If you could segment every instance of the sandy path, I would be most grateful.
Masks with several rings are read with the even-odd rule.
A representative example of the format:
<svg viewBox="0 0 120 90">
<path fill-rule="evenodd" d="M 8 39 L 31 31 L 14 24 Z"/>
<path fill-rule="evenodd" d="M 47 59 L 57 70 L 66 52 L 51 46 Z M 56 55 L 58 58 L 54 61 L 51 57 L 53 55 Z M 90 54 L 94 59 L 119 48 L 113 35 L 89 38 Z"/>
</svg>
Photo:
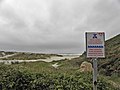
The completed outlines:
<svg viewBox="0 0 120 90">
<path fill-rule="evenodd" d="M 6 63 L 11 64 L 11 62 L 30 62 L 43 61 L 47 62 L 58 61 L 64 59 L 69 59 L 69 60 L 73 58 L 80 56 L 78 55 L 79 56 L 75 55 L 76 56 L 72 55 L 67 55 L 69 56 L 66 55 L 62 57 L 57 57 L 57 56 L 45 59 L 41 59 L 33 60 L 0 60 L 1 64 L 3 61 L 3 63 L 8 64 Z M 5 56 L 7 57 L 14 56 L 12 55 L 7 56 L 9 55 Z M 15 54 L 14 53 L 14 55 L 15 55 Z"/>
</svg>

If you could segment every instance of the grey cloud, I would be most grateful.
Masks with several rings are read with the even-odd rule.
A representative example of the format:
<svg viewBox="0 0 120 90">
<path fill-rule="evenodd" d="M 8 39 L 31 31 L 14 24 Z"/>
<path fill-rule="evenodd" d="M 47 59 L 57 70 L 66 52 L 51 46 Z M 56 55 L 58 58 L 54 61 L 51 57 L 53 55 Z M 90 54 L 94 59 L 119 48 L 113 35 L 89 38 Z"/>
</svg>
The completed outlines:
<svg viewBox="0 0 120 90">
<path fill-rule="evenodd" d="M 105 31 L 107 34 L 107 38 L 119 33 L 119 31 L 120 25 L 119 27 L 120 19 L 120 11 L 119 13 L 120 7 L 118 3 L 117 4 L 118 0 L 91 0 L 93 1 L 85 0 L 70 0 L 72 1 L 66 0 L 67 1 L 62 0 L 60 1 L 52 0 L 51 4 L 49 8 L 49 20 L 42 20 L 42 18 L 35 17 L 31 17 L 31 22 L 26 21 L 26 19 L 22 16 L 21 18 L 22 12 L 20 16 L 18 14 L 13 7 L 1 10 L 0 12 L 0 16 L 6 18 L 9 22 L 3 26 L 0 26 L 0 47 L 4 50 L 13 50 L 24 51 L 45 52 L 67 52 L 80 53 L 84 51 L 85 49 L 85 31 Z M 38 11 L 36 12 L 39 12 L 39 8 Z"/>
<path fill-rule="evenodd" d="M 26 27 L 26 22 L 25 24 L 24 20 L 21 20 L 23 19 L 19 17 L 14 10 L 10 7 L 6 9 L 1 9 L 1 10 L 0 14 L 3 15 L 1 16 L 7 19 L 9 20 L 7 21 L 11 21 L 6 25 L 8 25 L 16 29 L 20 29 Z"/>
<path fill-rule="evenodd" d="M 118 1 L 112 0 L 111 1 L 111 2 L 108 0 L 107 0 L 103 2 L 103 0 L 102 0 L 96 5 L 95 10 L 95 15 L 93 15 L 93 17 L 89 18 L 93 20 L 89 20 L 88 22 L 90 25 L 91 23 L 93 27 L 97 27 L 95 28 L 100 30 L 101 28 L 101 30 L 106 32 L 106 34 L 110 34 L 108 36 L 109 38 L 112 34 L 112 36 L 118 33 L 119 33 L 118 27 L 119 29 L 120 27 L 118 24 L 119 22 L 120 24 L 120 11 L 119 13 L 120 9 L 120 7 L 116 2 Z M 92 22 L 89 22 L 90 21 Z"/>
<path fill-rule="evenodd" d="M 3 38 L 0 42 L 2 41 L 3 42 L 8 42 L 13 43 L 23 41 L 20 39 L 21 35 L 20 36 L 21 32 L 23 35 L 24 31 L 24 28 L 25 30 L 27 26 L 26 26 L 25 22 L 18 17 L 18 16 L 15 14 L 16 13 L 11 10 L 2 11 L 1 9 L 0 15 L 1 13 L 2 17 L 5 17 L 3 18 L 7 19 L 6 24 L 2 25 L 0 25 L 0 29 L 2 29 L 0 31 L 1 35 L 4 39 Z"/>
<path fill-rule="evenodd" d="M 120 23 L 120 14 L 119 10 L 120 12 L 120 7 L 117 2 L 117 0 L 104 0 L 106 1 L 102 0 L 98 0 L 100 1 L 98 2 L 97 3 L 93 8 L 93 9 L 89 14 L 87 17 L 86 23 L 82 26 L 75 27 L 77 28 L 74 30 L 80 31 L 78 30 L 89 31 L 105 31 L 107 35 L 107 38 L 111 37 L 109 36 L 114 36 L 114 35 L 119 33 L 119 30 L 120 26 L 117 24 Z"/>
<path fill-rule="evenodd" d="M 1 2 L 5 0 L 0 0 L 0 2 Z"/>
<path fill-rule="evenodd" d="M 15 45 L 8 43 L 8 46 L 7 43 L 3 43 L 5 44 L 1 44 L 1 50 L 5 50 L 10 51 L 8 50 L 13 51 L 28 51 L 39 52 L 54 53 L 69 53 L 67 52 L 72 53 L 82 52 L 81 48 L 79 47 L 81 46 L 77 46 L 80 44 L 74 45 L 76 44 L 66 43 L 60 43 L 54 44 L 50 43 L 52 44 L 48 44 L 42 45 L 44 44 L 38 45 L 22 45 L 18 46 L 20 45 Z"/>
</svg>

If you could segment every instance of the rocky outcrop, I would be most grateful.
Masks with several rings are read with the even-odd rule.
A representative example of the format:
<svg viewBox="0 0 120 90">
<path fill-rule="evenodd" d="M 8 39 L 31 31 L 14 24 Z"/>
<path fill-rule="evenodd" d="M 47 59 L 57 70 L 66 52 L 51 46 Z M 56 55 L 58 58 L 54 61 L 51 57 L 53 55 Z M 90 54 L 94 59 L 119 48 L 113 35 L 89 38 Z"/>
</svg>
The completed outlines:
<svg viewBox="0 0 120 90">
<path fill-rule="evenodd" d="M 83 72 L 92 72 L 93 68 L 92 69 L 92 64 L 88 62 L 85 61 L 81 63 L 83 64 L 80 65 L 80 71 Z"/>
</svg>

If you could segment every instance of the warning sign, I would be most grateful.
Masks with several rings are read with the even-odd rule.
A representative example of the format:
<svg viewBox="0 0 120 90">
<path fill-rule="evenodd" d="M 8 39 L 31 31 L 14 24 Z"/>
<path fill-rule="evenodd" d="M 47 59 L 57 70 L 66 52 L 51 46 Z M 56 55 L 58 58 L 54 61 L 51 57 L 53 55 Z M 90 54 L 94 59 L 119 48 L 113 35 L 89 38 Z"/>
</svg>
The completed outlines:
<svg viewBox="0 0 120 90">
<path fill-rule="evenodd" d="M 86 32 L 86 44 L 87 58 L 104 58 L 105 56 L 105 33 L 103 32 Z"/>
</svg>

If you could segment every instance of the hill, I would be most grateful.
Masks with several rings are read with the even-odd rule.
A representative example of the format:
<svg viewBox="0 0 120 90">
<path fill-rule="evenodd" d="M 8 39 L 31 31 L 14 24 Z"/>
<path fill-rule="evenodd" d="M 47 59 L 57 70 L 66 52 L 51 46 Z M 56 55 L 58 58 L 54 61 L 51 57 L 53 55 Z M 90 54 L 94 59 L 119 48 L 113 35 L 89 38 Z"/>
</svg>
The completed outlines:
<svg viewBox="0 0 120 90">
<path fill-rule="evenodd" d="M 106 58 L 104 59 L 100 59 L 98 62 L 98 66 L 100 73 L 104 73 L 103 74 L 111 76 L 111 75 L 115 75 L 120 76 L 120 34 L 110 39 L 105 42 L 106 47 L 105 52 L 106 50 Z"/>
<path fill-rule="evenodd" d="M 106 41 L 105 42 L 105 56 L 107 56 L 103 59 L 98 59 L 98 69 L 100 73 L 108 76 L 115 75 L 120 76 L 120 34 L 119 34 L 114 37 Z M 92 63 L 92 60 L 86 58 L 86 52 L 85 52 L 77 59 L 79 59 L 81 60 L 76 62 L 80 62 L 78 63 L 82 64 L 80 63 L 82 59 L 82 61 L 87 61 Z"/>
</svg>

